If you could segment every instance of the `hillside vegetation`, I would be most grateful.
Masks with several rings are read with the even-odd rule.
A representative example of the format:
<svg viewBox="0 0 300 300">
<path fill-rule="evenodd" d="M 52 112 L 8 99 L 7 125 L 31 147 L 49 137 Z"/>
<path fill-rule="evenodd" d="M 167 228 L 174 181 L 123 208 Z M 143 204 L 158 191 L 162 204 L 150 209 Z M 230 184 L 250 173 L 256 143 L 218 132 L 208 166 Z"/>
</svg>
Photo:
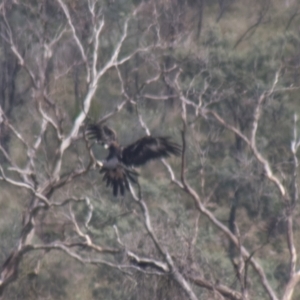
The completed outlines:
<svg viewBox="0 0 300 300">
<path fill-rule="evenodd" d="M 297 254 L 300 250 L 299 168 L 300 60 L 300 3 L 295 0 L 236 1 L 232 0 L 207 1 L 203 0 L 134 0 L 130 1 L 96 0 L 25 0 L 21 1 L 4 1 L 0 6 L 1 33 L 0 54 L 1 71 L 0 80 L 0 299 L 28 299 L 179 300 L 183 299 L 288 300 L 300 298 L 300 272 Z M 167 136 L 182 146 L 182 156 L 153 161 L 138 168 L 139 180 L 125 196 L 114 197 L 111 188 L 105 186 L 96 160 L 104 160 L 108 152 L 99 144 L 91 143 L 85 135 L 86 125 L 96 122 L 104 122 L 116 131 L 120 144 L 125 146 L 146 135 Z"/>
</svg>

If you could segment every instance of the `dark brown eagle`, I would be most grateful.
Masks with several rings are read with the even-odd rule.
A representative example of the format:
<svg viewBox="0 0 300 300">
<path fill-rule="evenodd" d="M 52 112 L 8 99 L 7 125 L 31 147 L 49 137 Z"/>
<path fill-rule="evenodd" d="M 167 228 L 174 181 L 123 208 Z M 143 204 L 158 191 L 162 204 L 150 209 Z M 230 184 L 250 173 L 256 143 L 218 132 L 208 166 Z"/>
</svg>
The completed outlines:
<svg viewBox="0 0 300 300">
<path fill-rule="evenodd" d="M 112 129 L 105 125 L 100 124 L 89 124 L 86 129 L 85 134 L 88 139 L 95 140 L 105 146 L 109 151 L 108 155 L 105 160 L 100 163 L 101 167 L 100 173 L 104 173 L 103 179 L 106 183 L 107 187 L 112 186 L 113 190 L 113 195 L 117 197 L 119 190 L 121 195 L 124 195 L 125 189 L 129 190 L 129 180 L 134 183 L 137 183 L 138 172 L 133 169 L 133 167 L 142 165 L 151 160 L 166 157 L 173 155 L 177 156 L 181 154 L 181 146 L 171 141 L 169 137 L 162 136 L 158 137 L 146 136 L 127 146 L 123 147 L 118 144 L 116 134 Z"/>
</svg>

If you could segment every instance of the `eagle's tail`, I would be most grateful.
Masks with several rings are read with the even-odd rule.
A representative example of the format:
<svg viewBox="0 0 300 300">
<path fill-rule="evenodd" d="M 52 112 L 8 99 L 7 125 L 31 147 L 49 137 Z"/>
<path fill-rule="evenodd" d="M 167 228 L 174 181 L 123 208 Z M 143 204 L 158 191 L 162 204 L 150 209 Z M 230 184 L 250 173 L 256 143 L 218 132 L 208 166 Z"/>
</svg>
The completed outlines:
<svg viewBox="0 0 300 300">
<path fill-rule="evenodd" d="M 137 171 L 131 168 L 121 165 L 120 164 L 117 168 L 113 169 L 111 169 L 104 167 L 100 170 L 100 173 L 104 173 L 103 180 L 104 181 L 106 181 L 106 186 L 109 187 L 111 186 L 113 189 L 113 194 L 114 196 L 118 196 L 119 192 L 123 197 L 125 193 L 125 189 L 130 190 L 129 186 L 129 182 L 131 182 L 137 184 L 138 182 L 138 178 L 137 178 L 139 175 Z"/>
</svg>

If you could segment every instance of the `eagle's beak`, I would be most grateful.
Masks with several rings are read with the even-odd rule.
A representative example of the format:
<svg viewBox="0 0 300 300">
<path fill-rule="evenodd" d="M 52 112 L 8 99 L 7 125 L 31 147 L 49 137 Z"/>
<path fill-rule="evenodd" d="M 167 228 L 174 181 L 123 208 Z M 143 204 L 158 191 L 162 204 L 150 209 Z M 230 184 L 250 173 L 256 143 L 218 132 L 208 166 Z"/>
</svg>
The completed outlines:
<svg viewBox="0 0 300 300">
<path fill-rule="evenodd" d="M 100 161 L 96 160 L 97 167 L 98 165 L 101 169 L 103 167 L 103 163 Z"/>
</svg>

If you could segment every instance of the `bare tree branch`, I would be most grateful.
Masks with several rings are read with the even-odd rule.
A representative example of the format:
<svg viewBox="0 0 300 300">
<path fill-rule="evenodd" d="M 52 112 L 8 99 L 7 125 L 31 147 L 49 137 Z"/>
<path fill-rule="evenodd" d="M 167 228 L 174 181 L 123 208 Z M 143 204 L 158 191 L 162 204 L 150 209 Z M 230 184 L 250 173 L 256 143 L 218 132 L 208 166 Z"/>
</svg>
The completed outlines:
<svg viewBox="0 0 300 300">
<path fill-rule="evenodd" d="M 295 286 L 299 283 L 300 279 L 299 271 L 296 273 L 297 255 L 297 250 L 295 246 L 294 232 L 293 223 L 293 211 L 296 204 L 298 204 L 299 195 L 298 186 L 298 169 L 299 165 L 297 156 L 297 152 L 299 147 L 299 139 L 297 131 L 297 124 L 298 118 L 295 113 L 294 118 L 293 139 L 291 143 L 291 150 L 293 158 L 293 189 L 292 194 L 291 205 L 288 206 L 287 211 L 287 240 L 290 257 L 289 276 L 289 280 L 284 291 L 283 300 L 288 300 L 292 299 L 292 294 L 293 296 Z"/>
</svg>

